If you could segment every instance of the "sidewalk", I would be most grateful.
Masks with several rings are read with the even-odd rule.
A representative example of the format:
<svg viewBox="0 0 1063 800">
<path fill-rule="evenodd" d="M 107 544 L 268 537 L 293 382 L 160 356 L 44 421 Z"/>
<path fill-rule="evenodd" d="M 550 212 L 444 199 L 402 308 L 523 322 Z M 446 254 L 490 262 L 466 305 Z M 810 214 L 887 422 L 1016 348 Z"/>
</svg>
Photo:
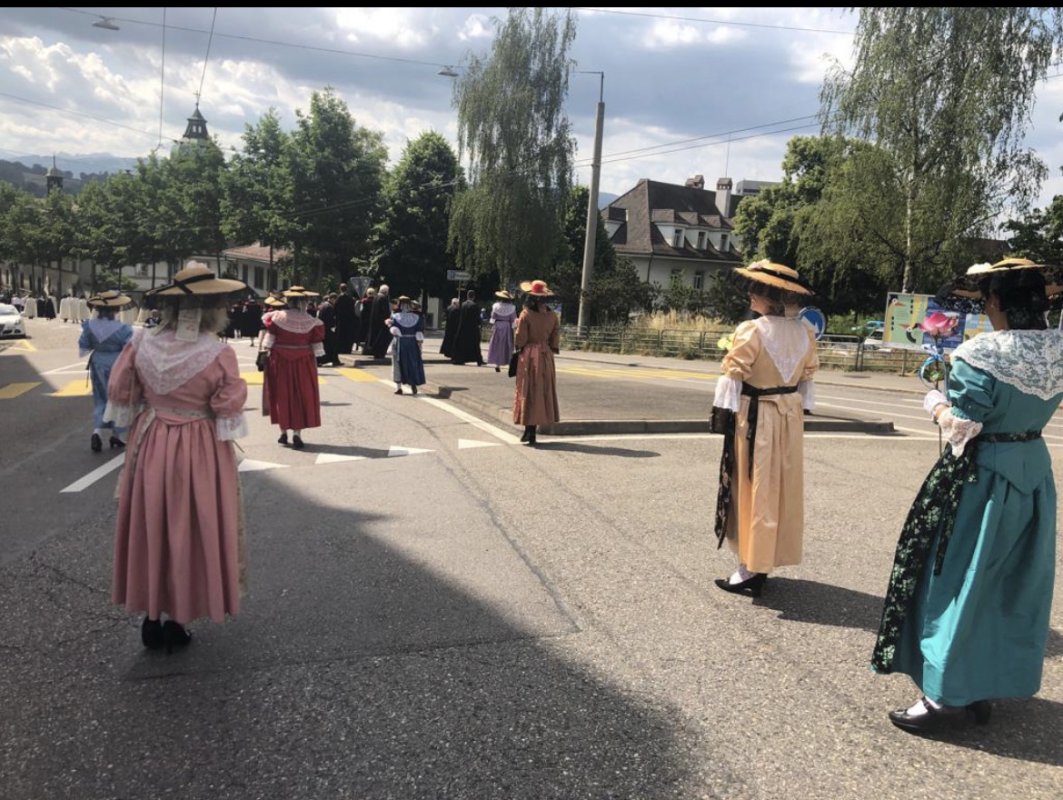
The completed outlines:
<svg viewBox="0 0 1063 800">
<path fill-rule="evenodd" d="M 540 429 L 544 435 L 571 435 L 709 432 L 709 418 L 716 378 L 720 373 L 720 362 L 569 351 L 563 350 L 556 360 L 561 421 Z M 447 400 L 484 419 L 512 427 L 514 381 L 507 376 L 505 367 L 498 373 L 492 366 L 454 365 L 438 353 L 439 338 L 427 338 L 424 350 L 427 383 L 422 390 Z M 893 422 L 848 410 L 841 413 L 815 413 L 805 418 L 807 431 L 889 434 L 894 432 Z M 817 375 L 817 383 L 896 392 L 920 392 L 918 379 L 867 373 L 832 373 L 825 371 Z M 389 361 L 374 361 L 355 354 L 353 364 L 389 380 L 391 375 Z"/>
</svg>

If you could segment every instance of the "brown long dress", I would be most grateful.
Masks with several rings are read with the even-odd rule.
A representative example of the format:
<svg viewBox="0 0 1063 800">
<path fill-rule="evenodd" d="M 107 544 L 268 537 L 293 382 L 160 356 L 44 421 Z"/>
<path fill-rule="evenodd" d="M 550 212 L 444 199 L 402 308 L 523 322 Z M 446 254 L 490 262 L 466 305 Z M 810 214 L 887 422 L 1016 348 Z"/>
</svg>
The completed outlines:
<svg viewBox="0 0 1063 800">
<path fill-rule="evenodd" d="M 777 567 L 801 563 L 803 538 L 803 405 L 801 393 L 760 396 L 752 470 L 750 478 L 749 411 L 752 397 L 741 394 L 736 420 L 732 505 L 728 518 L 727 542 L 750 572 L 770 572 Z M 759 389 L 793 386 L 811 379 L 819 364 L 813 331 L 800 319 L 768 316 L 739 325 L 734 337 L 734 344 L 723 359 L 723 376 Z"/>
<path fill-rule="evenodd" d="M 557 398 L 554 353 L 559 347 L 560 325 L 557 315 L 547 307 L 536 311 L 525 308 L 518 318 L 513 346 L 520 351 L 517 366 L 513 416 L 514 424 L 537 426 L 559 421 L 559 410 Z"/>
</svg>

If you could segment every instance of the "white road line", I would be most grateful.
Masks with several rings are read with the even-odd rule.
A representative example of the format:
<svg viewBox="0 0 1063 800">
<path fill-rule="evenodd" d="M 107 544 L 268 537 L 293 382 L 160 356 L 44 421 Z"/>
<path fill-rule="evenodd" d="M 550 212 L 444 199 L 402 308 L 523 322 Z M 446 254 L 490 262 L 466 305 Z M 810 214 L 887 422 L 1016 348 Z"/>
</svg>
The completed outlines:
<svg viewBox="0 0 1063 800">
<path fill-rule="evenodd" d="M 121 467 L 124 462 L 125 453 L 97 468 L 83 477 L 61 490 L 60 493 L 73 493 L 80 492 L 113 471 Z"/>
<path fill-rule="evenodd" d="M 67 372 L 84 371 L 86 367 L 86 360 L 81 360 L 81 361 L 61 367 L 50 370 L 39 374 L 43 376 Z"/>
<path fill-rule="evenodd" d="M 434 398 L 419 396 L 420 400 L 443 410 L 508 444 L 519 444 L 519 437 L 507 432 L 464 411 L 455 407 L 451 403 Z"/>
</svg>

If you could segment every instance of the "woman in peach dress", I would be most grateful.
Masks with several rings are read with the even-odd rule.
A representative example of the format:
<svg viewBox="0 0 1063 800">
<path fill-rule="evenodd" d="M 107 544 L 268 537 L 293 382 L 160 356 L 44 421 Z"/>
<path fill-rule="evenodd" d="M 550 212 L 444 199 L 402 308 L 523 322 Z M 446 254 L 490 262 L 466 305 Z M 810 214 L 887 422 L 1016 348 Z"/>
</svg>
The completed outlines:
<svg viewBox="0 0 1063 800">
<path fill-rule="evenodd" d="M 218 623 L 238 613 L 245 580 L 242 506 L 233 440 L 247 434 L 243 411 L 247 387 L 240 377 L 235 352 L 216 335 L 227 325 L 227 294 L 247 288 L 241 281 L 218 279 L 206 266 L 192 262 L 175 276 L 174 282 L 151 293 L 162 304 L 162 322 L 152 330 L 139 329 L 112 369 L 106 417 L 121 425 L 131 423 L 126 461 L 119 483 L 112 599 L 132 612 L 145 614 L 141 630 L 144 647 L 155 648 L 189 644 L 191 637 L 184 624 L 205 616 Z"/>
</svg>

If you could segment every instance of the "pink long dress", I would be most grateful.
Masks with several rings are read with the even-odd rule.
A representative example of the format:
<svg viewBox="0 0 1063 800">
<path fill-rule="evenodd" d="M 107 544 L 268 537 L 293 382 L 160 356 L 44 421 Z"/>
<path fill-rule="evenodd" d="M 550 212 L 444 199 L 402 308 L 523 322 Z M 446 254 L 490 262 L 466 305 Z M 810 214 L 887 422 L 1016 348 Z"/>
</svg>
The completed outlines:
<svg viewBox="0 0 1063 800">
<path fill-rule="evenodd" d="M 300 310 L 286 309 L 275 312 L 263 321 L 267 334 L 262 345 L 270 351 L 264 379 L 263 414 L 268 411 L 272 423 L 284 429 L 301 430 L 321 426 L 320 403 L 316 358 L 324 355 L 323 343 L 325 332 L 323 322 Z"/>
<path fill-rule="evenodd" d="M 215 336 L 203 333 L 195 343 L 178 341 L 171 330 L 156 335 L 141 329 L 122 353 L 111 372 L 107 415 L 117 421 L 133 418 L 127 442 L 126 460 L 119 483 L 119 497 L 114 554 L 113 602 L 156 620 L 162 612 L 181 624 L 206 616 L 217 622 L 238 612 L 247 564 L 243 550 L 243 515 L 236 460 L 232 440 L 248 433 L 242 411 L 248 393 L 245 381 L 240 378 L 235 352 Z"/>
</svg>

